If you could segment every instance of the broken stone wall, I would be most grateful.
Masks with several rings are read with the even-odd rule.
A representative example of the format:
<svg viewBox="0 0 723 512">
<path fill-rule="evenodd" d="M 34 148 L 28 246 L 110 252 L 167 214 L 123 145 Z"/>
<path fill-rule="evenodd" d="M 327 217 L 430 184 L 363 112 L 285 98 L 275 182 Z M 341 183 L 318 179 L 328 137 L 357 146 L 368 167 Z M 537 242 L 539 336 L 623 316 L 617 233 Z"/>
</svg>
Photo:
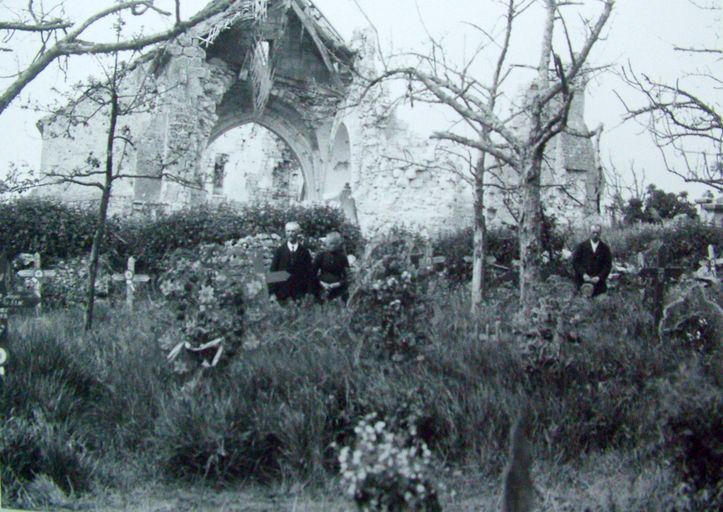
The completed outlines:
<svg viewBox="0 0 723 512">
<path fill-rule="evenodd" d="M 196 201 L 202 190 L 185 188 L 169 180 L 151 179 L 164 175 L 185 183 L 201 184 L 200 158 L 217 119 L 216 106 L 236 78 L 223 62 L 216 60 L 209 62 L 205 61 L 205 52 L 192 36 L 184 35 L 155 52 L 154 58 L 137 63 L 134 70 L 122 83 L 123 96 L 129 99 L 144 97 L 143 107 L 119 119 L 117 133 L 126 136 L 133 144 L 116 143 L 115 161 L 119 163 L 119 173 L 136 177 L 115 181 L 110 213 L 129 213 L 134 202 L 168 205 L 172 209 Z M 86 168 L 89 155 L 105 160 L 105 150 L 108 122 L 108 111 L 101 111 L 84 124 L 69 127 L 63 116 L 46 117 L 41 124 L 43 143 L 41 166 L 42 171 L 64 172 Z M 94 201 L 100 196 L 96 188 L 70 185 L 66 187 L 45 189 L 41 193 L 59 196 L 68 201 Z M 86 101 L 78 106 L 81 111 L 90 112 L 96 106 Z"/>
</svg>

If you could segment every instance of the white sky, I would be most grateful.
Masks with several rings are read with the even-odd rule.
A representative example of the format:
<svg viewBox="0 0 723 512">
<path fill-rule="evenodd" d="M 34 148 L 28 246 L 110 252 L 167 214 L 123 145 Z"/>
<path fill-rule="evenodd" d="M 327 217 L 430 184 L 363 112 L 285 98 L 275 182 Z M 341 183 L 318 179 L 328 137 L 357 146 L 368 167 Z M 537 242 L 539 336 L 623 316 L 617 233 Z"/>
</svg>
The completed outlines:
<svg viewBox="0 0 723 512">
<path fill-rule="evenodd" d="M 708 56 L 688 56 L 672 50 L 673 45 L 721 48 L 721 30 L 723 26 L 720 14 L 694 8 L 688 0 L 618 0 L 606 30 L 606 36 L 593 51 L 589 63 L 594 66 L 611 65 L 618 69 L 629 61 L 635 70 L 671 82 L 688 72 L 708 70 L 721 77 L 723 66 Z M 442 39 L 451 59 L 461 63 L 481 40 L 468 23 L 474 23 L 489 30 L 500 29 L 499 6 L 492 0 L 314 0 L 317 6 L 348 42 L 355 29 L 369 26 L 357 3 L 377 28 L 384 53 L 426 50 L 427 32 L 437 39 Z M 627 100 L 636 98 L 613 73 L 604 73 L 591 83 L 586 94 L 586 121 L 590 129 L 603 122 L 606 130 L 602 140 L 604 160 L 626 174 L 632 161 L 638 171 L 645 169 L 647 182 L 671 191 L 688 190 L 693 199 L 700 197 L 703 187 L 689 185 L 664 170 L 662 161 L 648 134 L 639 126 L 631 123 L 621 124 L 623 109 L 613 91 L 617 89 Z M 40 160 L 40 137 L 34 124 L 43 115 L 21 108 L 29 102 L 48 103 L 55 98 L 50 88 L 64 85 L 64 75 L 54 66 L 45 71 L 0 117 L 0 172 L 4 173 L 8 162 L 25 163 L 37 168 Z M 540 11 L 531 10 L 522 19 L 513 36 L 512 63 L 533 64 L 538 56 Z M 413 129 L 425 134 L 432 128 L 429 118 L 443 123 L 443 114 L 431 117 L 417 106 L 412 112 L 407 108 L 404 115 Z M 66 13 L 78 18 L 110 3 L 96 0 L 66 0 Z M 93 59 L 77 58 L 69 61 L 68 74 L 72 83 L 92 73 Z M 27 58 L 27 46 L 23 46 L 24 53 L 0 52 L 0 74 L 5 75 L 17 68 L 16 62 Z M 8 19 L 8 11 L 26 5 L 27 0 L 0 0 L 0 19 Z M 207 0 L 181 0 L 184 18 L 204 6 Z M 483 57 L 475 68 L 475 76 L 484 81 L 490 72 L 487 64 L 495 56 Z M 704 90 L 702 95 L 717 105 L 719 113 L 723 97 L 723 91 Z M 147 16 L 145 33 L 169 23 L 157 16 Z M 598 12 L 600 4 L 599 0 L 583 0 L 583 13 Z M 571 32 L 579 37 L 581 31 L 577 15 L 568 17 Z M 0 41 L 0 46 L 18 48 L 19 38 L 6 42 Z M 157 0 L 158 5 L 172 10 L 173 0 Z M 520 83 L 530 77 L 520 70 L 513 78 Z M 104 26 L 95 37 L 108 38 L 111 30 Z M 7 79 L 0 78 L 0 86 L 7 86 Z M 721 0 L 700 0 L 710 4 Z M 46 0 L 46 6 L 56 2 Z M 564 56 L 564 46 L 558 48 Z"/>
</svg>

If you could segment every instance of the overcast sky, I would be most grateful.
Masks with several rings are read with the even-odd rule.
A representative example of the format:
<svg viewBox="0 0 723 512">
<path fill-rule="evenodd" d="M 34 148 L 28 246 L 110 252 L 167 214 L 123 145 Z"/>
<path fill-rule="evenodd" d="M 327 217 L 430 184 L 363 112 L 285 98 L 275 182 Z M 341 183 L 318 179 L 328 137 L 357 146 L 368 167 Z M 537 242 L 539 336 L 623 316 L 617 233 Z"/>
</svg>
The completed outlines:
<svg viewBox="0 0 723 512">
<path fill-rule="evenodd" d="M 656 78 L 673 81 L 688 72 L 710 70 L 720 78 L 723 74 L 723 63 L 704 55 L 691 56 L 672 51 L 674 45 L 720 48 L 723 23 L 719 13 L 697 9 L 687 0 L 618 0 L 606 31 L 606 36 L 593 51 L 589 62 L 594 66 L 610 65 L 616 70 L 629 62 L 634 69 Z M 355 29 L 374 25 L 378 32 L 382 49 L 386 54 L 425 50 L 429 34 L 443 42 L 451 58 L 461 63 L 473 50 L 481 39 L 468 23 L 473 23 L 491 31 L 500 28 L 499 8 L 493 0 L 315 0 L 317 6 L 346 40 L 350 39 Z M 600 75 L 589 85 L 586 95 L 586 121 L 589 129 L 603 123 L 606 130 L 602 140 L 604 162 L 626 173 L 633 162 L 638 170 L 645 170 L 647 182 L 672 191 L 688 190 L 693 198 L 699 197 L 703 188 L 689 185 L 663 170 L 662 161 L 649 136 L 640 126 L 631 123 L 621 124 L 623 109 L 614 90 L 634 102 L 636 98 L 611 71 Z M 45 103 L 52 101 L 51 87 L 63 84 L 64 76 L 56 66 L 47 70 L 0 118 L 0 169 L 5 169 L 8 161 L 21 162 L 37 167 L 40 160 L 40 138 L 34 124 L 42 115 L 20 108 L 30 101 Z M 522 18 L 514 34 L 511 62 L 517 64 L 535 63 L 540 37 L 540 12 L 532 9 Z M 95 0 L 68 0 L 65 5 L 68 15 L 77 19 L 108 3 Z M 588 15 L 599 11 L 599 0 L 584 0 L 581 12 L 570 12 L 569 26 L 574 37 L 582 34 L 577 14 Z M 87 76 L 93 69 L 93 59 L 78 59 L 69 61 L 68 74 L 73 82 Z M 0 73 L 5 75 L 17 68 L 17 62 L 28 58 L 26 45 L 24 53 L 0 52 Z M 403 114 L 412 128 L 424 134 L 430 130 L 429 122 L 420 122 L 422 110 L 411 111 L 407 108 Z M 481 81 L 486 79 L 493 54 L 483 54 L 473 72 Z M 8 12 L 27 4 L 27 0 L 0 0 L 0 19 L 8 19 Z M 181 0 L 184 18 L 207 4 L 206 0 Z M 145 17 L 145 33 L 163 26 L 169 22 L 157 16 Z M 719 109 L 723 99 L 723 91 L 704 90 L 703 95 Z M 512 83 L 529 79 L 521 67 Z M 157 4 L 172 9 L 173 0 L 158 0 Z M 16 48 L 20 40 L 16 38 L 0 45 Z M 106 27 L 94 35 L 100 38 L 107 37 L 110 30 Z M 440 114 L 434 123 L 444 122 L 445 116 Z M 710 4 L 721 0 L 698 0 Z M 0 87 L 9 83 L 0 77 Z"/>
</svg>

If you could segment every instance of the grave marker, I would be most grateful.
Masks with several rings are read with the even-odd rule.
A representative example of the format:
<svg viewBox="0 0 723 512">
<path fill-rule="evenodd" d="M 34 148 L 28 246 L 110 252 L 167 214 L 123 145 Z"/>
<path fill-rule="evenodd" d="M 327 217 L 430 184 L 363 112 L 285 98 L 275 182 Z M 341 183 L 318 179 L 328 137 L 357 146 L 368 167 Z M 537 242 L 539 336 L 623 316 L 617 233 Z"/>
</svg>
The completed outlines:
<svg viewBox="0 0 723 512">
<path fill-rule="evenodd" d="M 13 293 L 8 291 L 11 286 L 12 269 L 4 253 L 0 255 L 0 382 L 5 373 L 5 366 L 8 360 L 8 323 L 10 314 L 20 308 L 24 308 L 36 306 L 40 300 L 36 295 L 32 294 Z"/>
<path fill-rule="evenodd" d="M 286 271 L 274 271 L 266 272 L 264 261 L 259 251 L 255 251 L 253 254 L 252 259 L 253 266 L 255 273 L 264 276 L 266 284 L 272 284 L 284 282 L 292 275 Z"/>
<path fill-rule="evenodd" d="M 446 263 L 446 257 L 442 256 L 433 256 L 432 246 L 426 245 L 423 253 L 410 253 L 410 260 L 414 266 L 421 270 L 433 270 Z"/>
<path fill-rule="evenodd" d="M 667 249 L 663 244 L 659 249 L 655 259 L 655 264 L 646 267 L 645 256 L 641 253 L 638 254 L 638 261 L 641 267 L 640 276 L 646 279 L 652 284 L 653 296 L 653 310 L 655 326 L 657 327 L 662 319 L 665 299 L 665 294 L 668 283 L 682 275 L 685 269 L 679 266 L 667 266 Z"/>
<path fill-rule="evenodd" d="M 32 284 L 34 293 L 39 299 L 38 303 L 36 306 L 36 315 L 40 316 L 42 309 L 42 281 L 47 278 L 52 277 L 56 274 L 54 270 L 43 270 L 41 264 L 41 255 L 37 252 L 33 254 L 24 253 L 19 256 L 25 260 L 25 261 L 32 262 L 34 268 L 22 270 L 17 272 L 18 275 L 24 278 Z"/>
<path fill-rule="evenodd" d="M 705 261 L 708 273 L 715 279 L 717 278 L 717 265 L 723 265 L 723 258 L 716 258 L 715 247 L 711 244 L 709 244 L 707 250 L 708 256 Z"/>
<path fill-rule="evenodd" d="M 136 261 L 134 257 L 130 256 L 127 261 L 127 270 L 122 274 L 113 274 L 111 278 L 115 281 L 125 281 L 126 287 L 126 303 L 129 309 L 133 309 L 135 290 L 135 283 L 144 283 L 150 281 L 150 276 L 141 274 L 135 274 L 135 265 Z"/>
<path fill-rule="evenodd" d="M 266 285 L 283 282 L 289 279 L 291 274 L 285 271 L 277 271 L 267 272 L 264 260 L 260 251 L 254 250 L 251 255 L 252 272 L 262 277 Z M 249 250 L 239 247 L 232 247 L 229 251 L 230 254 L 236 256 L 243 256 L 248 254 Z M 244 274 L 242 271 L 228 273 L 228 271 L 224 273 L 227 278 L 240 277 Z M 262 293 L 268 296 L 268 287 L 263 287 Z"/>
</svg>

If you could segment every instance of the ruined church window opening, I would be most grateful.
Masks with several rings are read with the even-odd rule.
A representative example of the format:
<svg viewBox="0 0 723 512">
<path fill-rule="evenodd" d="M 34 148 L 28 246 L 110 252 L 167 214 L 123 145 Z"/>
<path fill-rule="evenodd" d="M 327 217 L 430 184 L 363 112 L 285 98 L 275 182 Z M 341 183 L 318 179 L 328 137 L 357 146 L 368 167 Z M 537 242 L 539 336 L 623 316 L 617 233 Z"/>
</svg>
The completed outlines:
<svg viewBox="0 0 723 512">
<path fill-rule="evenodd" d="M 215 155 L 215 159 L 213 171 L 212 185 L 213 189 L 212 191 L 213 195 L 221 195 L 223 192 L 223 188 L 226 164 L 227 164 L 230 156 L 226 153 L 219 153 Z"/>
<path fill-rule="evenodd" d="M 204 164 L 207 174 L 207 190 L 214 201 L 241 205 L 255 203 L 293 204 L 302 200 L 304 185 L 304 176 L 298 159 L 292 148 L 277 134 L 257 123 L 248 123 L 227 131 L 210 144 L 204 154 Z"/>
<path fill-rule="evenodd" d="M 341 124 L 337 130 L 331 148 L 331 164 L 324 181 L 324 196 L 328 198 L 333 197 L 337 197 L 346 184 L 351 184 L 352 180 L 351 173 L 351 149 L 349 135 L 348 131 L 345 125 Z"/>
</svg>

